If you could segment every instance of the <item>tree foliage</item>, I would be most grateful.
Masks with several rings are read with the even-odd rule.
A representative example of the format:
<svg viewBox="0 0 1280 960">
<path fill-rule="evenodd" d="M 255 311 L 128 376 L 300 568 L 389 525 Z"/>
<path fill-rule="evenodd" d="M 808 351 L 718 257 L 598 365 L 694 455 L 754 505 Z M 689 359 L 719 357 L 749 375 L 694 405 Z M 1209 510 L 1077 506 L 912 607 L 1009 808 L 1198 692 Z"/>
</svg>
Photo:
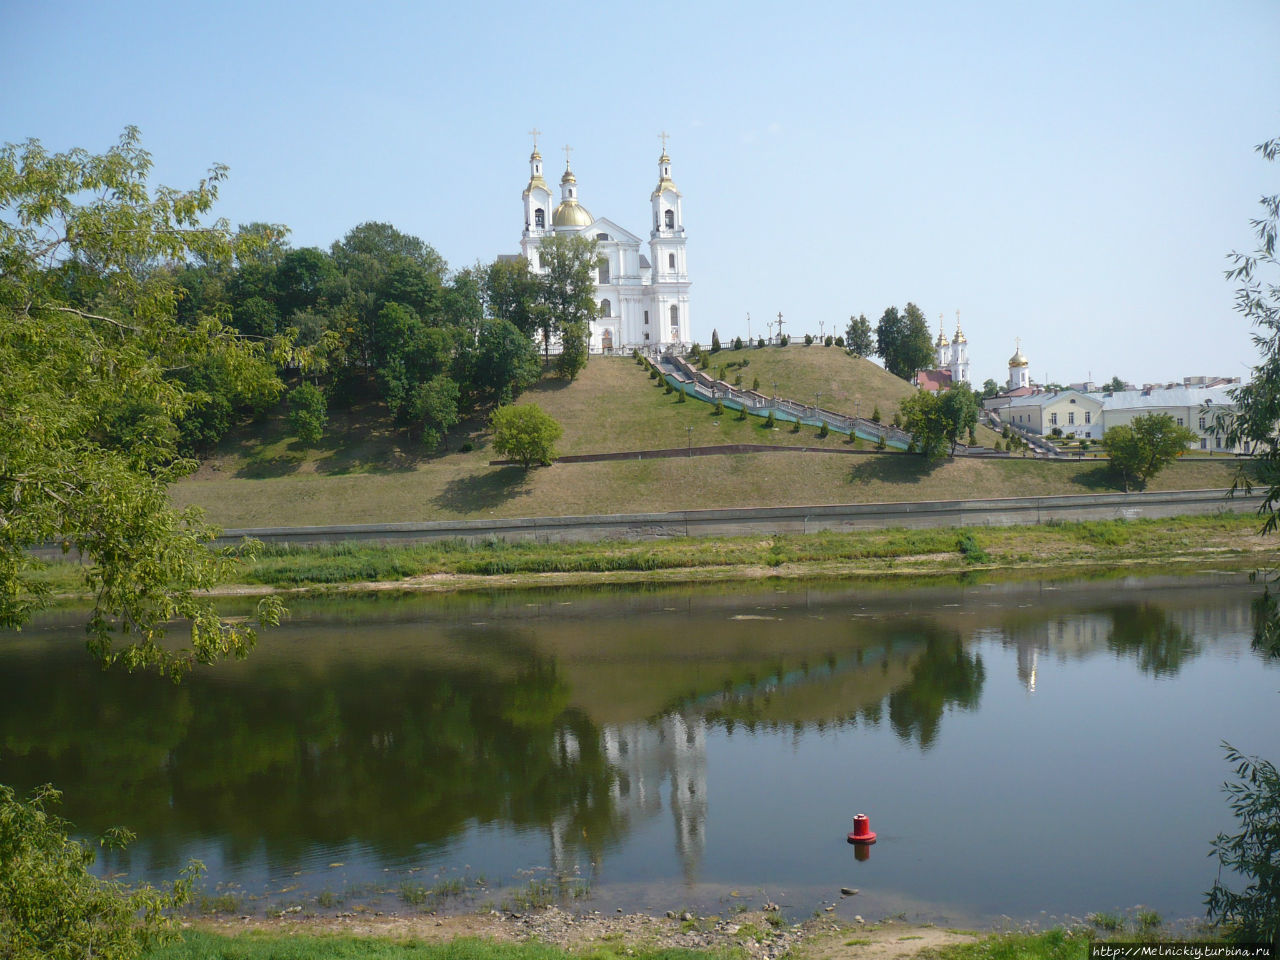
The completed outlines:
<svg viewBox="0 0 1280 960">
<path fill-rule="evenodd" d="M 89 618 L 90 649 L 101 661 L 174 668 L 246 652 L 254 638 L 254 623 L 221 620 L 206 592 L 235 562 L 231 552 L 208 549 L 214 532 L 195 510 L 176 511 L 169 506 L 166 485 L 195 467 L 178 452 L 178 424 L 202 399 L 178 375 L 201 363 L 215 363 L 239 395 L 276 397 L 281 389 L 274 363 L 299 361 L 288 340 L 250 341 L 210 315 L 179 323 L 174 263 L 227 264 L 247 246 L 222 222 L 203 224 L 226 172 L 218 166 L 192 191 L 147 186 L 151 160 L 132 127 L 102 156 L 79 149 L 52 155 L 34 140 L 0 149 L 0 371 L 0 626 L 18 628 L 47 597 L 34 574 L 30 547 L 53 542 L 86 557 L 85 580 L 96 602 Z M 186 646 L 160 645 L 170 621 L 187 621 L 191 632 Z M 259 620 L 278 617 L 278 603 L 261 604 Z"/>
<path fill-rule="evenodd" d="M 564 344 L 579 337 L 582 341 L 581 350 L 576 342 L 568 345 L 575 355 L 559 372 L 571 380 L 580 371 L 586 357 L 586 342 L 590 321 L 596 317 L 595 285 L 593 272 L 599 263 L 596 241 L 579 236 L 552 235 L 544 239 L 539 248 L 539 258 L 544 271 L 540 277 L 542 286 L 540 309 L 537 314 L 537 323 L 543 337 L 545 353 L 553 336 L 559 336 Z"/>
<path fill-rule="evenodd" d="M 1227 279 L 1239 284 L 1235 294 L 1235 309 L 1254 326 L 1253 340 L 1261 355 L 1250 381 L 1232 391 L 1237 412 L 1216 411 L 1214 428 L 1226 437 L 1228 447 L 1247 448 L 1255 455 L 1248 474 L 1243 464 L 1232 489 L 1251 490 L 1256 481 L 1266 489 L 1260 511 L 1264 518 L 1263 533 L 1274 532 L 1280 524 L 1280 418 L 1280 261 L 1277 257 L 1277 236 L 1280 231 L 1280 192 L 1262 198 L 1263 215 L 1251 221 L 1257 244 L 1252 253 L 1231 252 Z M 1280 138 L 1274 138 L 1255 148 L 1267 161 L 1274 162 L 1280 157 Z"/>
<path fill-rule="evenodd" d="M 316 444 L 322 439 L 327 421 L 327 407 L 323 390 L 309 382 L 303 382 L 289 392 L 288 399 L 290 424 L 294 433 L 303 444 L 311 446 Z"/>
<path fill-rule="evenodd" d="M 1101 443 L 1110 460 L 1112 469 L 1119 477 L 1126 492 L 1134 485 L 1142 487 L 1161 470 L 1187 449 L 1196 438 L 1190 430 L 1177 424 L 1172 416 L 1165 414 L 1149 414 L 1136 417 L 1130 425 L 1118 425 L 1107 429 Z"/>
<path fill-rule="evenodd" d="M 90 871 L 96 857 L 93 847 L 69 838 L 69 826 L 46 809 L 58 801 L 59 793 L 48 786 L 39 789 L 25 801 L 18 799 L 11 788 L 0 785 L 0 912 L 0 956 L 10 960 L 43 960 L 91 957 L 107 960 L 130 960 L 175 934 L 171 910 L 189 901 L 193 883 L 203 868 L 193 861 L 167 892 L 145 884 L 131 888 L 96 876 Z M 133 837 L 126 831 L 112 830 L 98 842 L 105 847 L 123 848 Z"/>
<path fill-rule="evenodd" d="M 946 424 L 946 439 L 950 442 L 952 455 L 962 437 L 972 435 L 977 424 L 980 408 L 978 398 L 968 384 L 959 381 L 941 396 L 941 411 Z"/>
<path fill-rule="evenodd" d="M 885 310 L 876 328 L 876 354 L 881 357 L 887 371 L 905 380 L 909 380 L 920 370 L 925 368 L 933 358 L 932 340 L 923 314 L 914 303 L 909 303 L 900 314 L 896 307 L 891 306 Z"/>
<path fill-rule="evenodd" d="M 1208 916 L 1211 921 L 1224 925 L 1232 939 L 1242 942 L 1265 942 L 1280 949 L 1280 774 L 1274 765 L 1257 757 L 1246 756 L 1224 742 L 1228 762 L 1234 765 L 1237 780 L 1223 785 L 1230 798 L 1230 806 L 1240 830 L 1233 834 L 1219 833 L 1211 845 L 1221 871 L 1207 895 Z M 1247 879 L 1245 888 L 1237 892 L 1223 882 L 1222 869 L 1235 872 Z"/>
<path fill-rule="evenodd" d="M 932 393 L 919 391 L 901 400 L 899 407 L 902 428 L 912 434 L 912 449 L 923 456 L 934 457 L 941 455 L 948 436 L 948 426 L 941 399 Z"/>
<path fill-rule="evenodd" d="M 515 459 L 527 469 L 535 463 L 549 465 L 555 457 L 554 445 L 563 432 L 559 424 L 535 404 L 500 406 L 491 417 L 495 451 Z"/>
</svg>

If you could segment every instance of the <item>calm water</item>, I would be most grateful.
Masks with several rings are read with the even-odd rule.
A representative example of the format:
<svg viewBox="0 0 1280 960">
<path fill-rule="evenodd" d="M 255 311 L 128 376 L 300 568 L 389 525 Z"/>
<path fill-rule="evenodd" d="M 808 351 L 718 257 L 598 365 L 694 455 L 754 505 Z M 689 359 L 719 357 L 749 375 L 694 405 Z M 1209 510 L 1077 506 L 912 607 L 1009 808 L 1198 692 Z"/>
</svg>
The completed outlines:
<svg viewBox="0 0 1280 960">
<path fill-rule="evenodd" d="M 846 585 L 768 587 L 296 602 L 291 623 L 267 637 L 249 661 L 200 671 L 178 686 L 154 677 L 104 674 L 86 661 L 71 611 L 47 618 L 22 635 L 0 639 L 0 780 L 23 790 L 49 780 L 66 792 L 63 814 L 88 834 L 122 823 L 141 839 L 103 869 L 135 878 L 165 878 L 193 856 L 209 867 L 208 890 L 234 890 L 240 912 L 366 904 L 405 912 L 404 886 L 461 879 L 470 892 L 454 905 L 503 904 L 522 883 L 554 876 L 581 878 L 591 909 L 720 909 L 772 899 L 800 917 L 858 887 L 837 911 L 977 923 L 1149 906 L 1168 918 L 1198 916 L 1217 867 L 1207 856 L 1210 838 L 1233 825 L 1220 786 L 1229 773 L 1219 742 L 1274 759 L 1280 756 L 1280 668 L 1250 651 L 1252 586 L 1233 575 L 1202 578 L 887 589 Z M 854 813 L 866 812 L 881 839 L 862 860 L 844 840 Z"/>
</svg>

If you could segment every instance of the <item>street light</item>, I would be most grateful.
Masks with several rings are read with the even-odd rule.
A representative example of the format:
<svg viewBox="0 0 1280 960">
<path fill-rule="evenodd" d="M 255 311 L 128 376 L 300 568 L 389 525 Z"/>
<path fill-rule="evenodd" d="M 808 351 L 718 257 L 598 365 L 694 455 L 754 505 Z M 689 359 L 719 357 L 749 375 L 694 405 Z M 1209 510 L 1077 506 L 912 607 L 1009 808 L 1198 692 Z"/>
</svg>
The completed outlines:
<svg viewBox="0 0 1280 960">
<path fill-rule="evenodd" d="M 688 426 L 686 427 L 688 438 L 688 456 L 691 457 L 692 455 L 692 440 L 693 426 Z"/>
</svg>

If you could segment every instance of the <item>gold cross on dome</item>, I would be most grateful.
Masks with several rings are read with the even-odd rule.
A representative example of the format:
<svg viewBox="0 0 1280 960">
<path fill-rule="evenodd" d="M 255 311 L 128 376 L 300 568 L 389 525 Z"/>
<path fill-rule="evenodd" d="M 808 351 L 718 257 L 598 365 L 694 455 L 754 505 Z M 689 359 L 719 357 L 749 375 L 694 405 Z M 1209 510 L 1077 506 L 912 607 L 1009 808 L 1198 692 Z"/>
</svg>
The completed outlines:
<svg viewBox="0 0 1280 960">
<path fill-rule="evenodd" d="M 564 150 L 566 158 L 566 168 L 569 168 L 570 164 L 570 155 L 573 149 L 570 145 L 565 145 L 562 149 Z"/>
<path fill-rule="evenodd" d="M 659 135 L 660 141 L 661 139 L 664 155 L 666 152 L 666 148 L 669 135 L 666 131 L 662 131 Z"/>
<path fill-rule="evenodd" d="M 532 136 L 534 151 L 537 152 L 537 138 L 543 133 L 536 126 L 527 132 Z"/>
</svg>

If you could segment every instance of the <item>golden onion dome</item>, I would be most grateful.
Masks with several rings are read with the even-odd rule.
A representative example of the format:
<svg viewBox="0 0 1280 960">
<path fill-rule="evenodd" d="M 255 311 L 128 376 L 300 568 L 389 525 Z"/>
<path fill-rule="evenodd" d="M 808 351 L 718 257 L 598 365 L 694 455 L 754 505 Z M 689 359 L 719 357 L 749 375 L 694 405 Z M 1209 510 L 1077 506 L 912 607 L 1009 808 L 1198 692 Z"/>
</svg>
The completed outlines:
<svg viewBox="0 0 1280 960">
<path fill-rule="evenodd" d="M 968 343 L 961 328 L 958 325 L 956 331 L 954 338 L 954 342 L 961 344 Z"/>
<path fill-rule="evenodd" d="M 533 190 L 539 188 L 549 194 L 551 193 L 548 186 L 542 177 L 540 175 L 536 176 L 532 176 L 528 184 L 523 192 L 523 196 L 528 196 Z"/>
<path fill-rule="evenodd" d="M 576 183 L 576 178 L 571 169 L 567 167 L 562 177 L 560 182 L 562 185 L 570 183 Z"/>
<path fill-rule="evenodd" d="M 1010 367 L 1025 367 L 1029 365 L 1029 361 L 1028 360 L 1019 348 L 1010 359 L 1009 364 Z"/>
<path fill-rule="evenodd" d="M 584 227 L 589 225 L 595 220 L 587 209 L 575 199 L 566 199 L 559 204 L 554 211 L 552 221 L 554 227 Z"/>
<path fill-rule="evenodd" d="M 941 347 L 949 346 L 949 342 L 946 337 L 944 332 L 940 330 L 934 346 Z"/>
</svg>

